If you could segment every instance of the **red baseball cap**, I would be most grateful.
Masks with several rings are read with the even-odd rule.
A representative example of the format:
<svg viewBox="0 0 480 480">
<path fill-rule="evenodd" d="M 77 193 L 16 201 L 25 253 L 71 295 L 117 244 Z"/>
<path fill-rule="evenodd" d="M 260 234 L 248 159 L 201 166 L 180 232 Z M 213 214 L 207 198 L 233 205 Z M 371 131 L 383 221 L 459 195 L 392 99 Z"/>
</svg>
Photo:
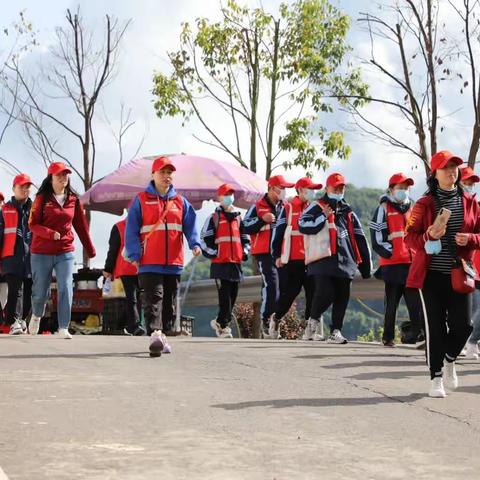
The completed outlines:
<svg viewBox="0 0 480 480">
<path fill-rule="evenodd" d="M 291 188 L 295 186 L 295 184 L 293 183 L 287 182 L 283 176 L 281 175 L 276 175 L 269 178 L 268 183 L 268 187 L 273 187 L 275 186 L 283 188 Z"/>
<path fill-rule="evenodd" d="M 31 185 L 33 183 L 29 175 L 22 173 L 23 174 L 19 174 L 14 178 L 13 182 L 13 186 L 18 185 L 22 186 L 24 185 L 29 184 Z"/>
<path fill-rule="evenodd" d="M 454 155 L 454 154 L 447 150 L 443 150 L 438 152 L 432 156 L 430 164 L 431 172 L 432 173 L 439 169 L 445 168 L 446 164 L 451 160 L 455 162 L 458 166 L 462 164 L 463 160 L 459 157 Z"/>
<path fill-rule="evenodd" d="M 314 189 L 320 189 L 322 188 L 322 184 L 317 184 L 313 182 L 311 178 L 307 177 L 303 177 L 297 181 L 295 185 L 296 190 L 297 189 L 301 188 Z"/>
<path fill-rule="evenodd" d="M 171 162 L 169 158 L 165 157 L 162 156 L 157 158 L 153 161 L 152 168 L 152 173 L 156 172 L 157 171 L 162 170 L 168 166 L 174 171 L 176 171 L 176 169 L 172 162 Z"/>
<path fill-rule="evenodd" d="M 222 196 L 236 192 L 235 191 L 235 190 L 230 184 L 226 183 L 227 184 L 222 184 L 217 190 L 217 196 Z"/>
<path fill-rule="evenodd" d="M 476 183 L 480 181 L 480 176 L 476 175 L 472 168 L 468 166 L 461 168 L 461 180 L 470 180 Z"/>
<path fill-rule="evenodd" d="M 341 185 L 346 185 L 346 181 L 344 176 L 342 174 L 338 173 L 332 173 L 327 179 L 326 186 L 334 187 L 335 188 Z"/>
<path fill-rule="evenodd" d="M 57 175 L 64 172 L 70 174 L 73 172 L 62 162 L 54 162 L 49 165 L 48 172 L 49 175 Z"/>
<path fill-rule="evenodd" d="M 414 180 L 411 178 L 402 173 L 397 173 L 392 175 L 389 181 L 389 186 L 396 185 L 396 184 L 405 183 L 410 186 L 414 185 Z"/>
</svg>

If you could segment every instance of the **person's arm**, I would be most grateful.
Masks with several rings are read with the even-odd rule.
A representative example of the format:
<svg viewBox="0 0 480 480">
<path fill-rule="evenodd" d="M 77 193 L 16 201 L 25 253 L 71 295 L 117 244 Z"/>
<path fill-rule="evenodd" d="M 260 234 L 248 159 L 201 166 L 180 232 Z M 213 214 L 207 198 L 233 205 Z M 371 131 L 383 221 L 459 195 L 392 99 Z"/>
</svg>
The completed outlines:
<svg viewBox="0 0 480 480">
<path fill-rule="evenodd" d="M 125 249 L 127 258 L 132 262 L 140 262 L 142 254 L 142 246 L 140 236 L 140 232 L 142 225 L 142 215 L 141 206 L 138 195 L 134 200 L 128 211 L 125 235 Z"/>
<path fill-rule="evenodd" d="M 42 225 L 44 202 L 42 195 L 37 195 L 34 201 L 30 212 L 29 223 L 29 227 L 32 234 L 37 235 L 42 238 L 50 240 L 54 240 L 56 232 L 54 230 Z"/>
<path fill-rule="evenodd" d="M 424 217 L 427 213 L 427 207 L 422 201 L 418 201 L 413 207 L 410 218 L 406 226 L 404 240 L 407 247 L 417 251 L 424 250 L 426 241 L 435 240 L 429 236 L 424 227 Z"/>
<path fill-rule="evenodd" d="M 271 250 L 273 259 L 275 260 L 281 257 L 282 245 L 287 225 L 286 210 L 285 205 L 281 210 L 274 229 L 272 233 L 271 246 Z M 288 207 L 292 209 L 292 206 Z"/>
<path fill-rule="evenodd" d="M 391 242 L 388 240 L 389 232 L 387 222 L 386 211 L 383 205 L 380 205 L 375 211 L 372 220 L 369 225 L 371 240 L 373 249 L 380 257 L 388 259 L 393 255 L 393 250 Z"/>
<path fill-rule="evenodd" d="M 241 242 L 243 250 L 243 261 L 247 260 L 250 253 L 251 246 L 250 237 L 245 231 L 243 220 L 241 220 L 240 224 L 240 228 Z"/>
<path fill-rule="evenodd" d="M 308 235 L 312 235 L 316 234 L 322 230 L 325 226 L 327 222 L 327 219 L 320 205 L 316 202 L 311 204 L 305 209 L 300 217 L 299 222 L 299 231 L 304 234 Z"/>
<path fill-rule="evenodd" d="M 0 211 L 0 252 L 3 246 L 4 229 L 5 227 L 3 214 L 1 208 Z"/>
<path fill-rule="evenodd" d="M 355 240 L 360 253 L 361 261 L 358 268 L 363 278 L 371 278 L 372 264 L 371 253 L 369 245 L 361 224 L 356 214 L 352 211 L 352 216 L 354 232 Z"/>
<path fill-rule="evenodd" d="M 200 248 L 201 244 L 197 224 L 197 216 L 195 211 L 193 207 L 183 196 L 183 217 L 182 224 L 183 232 L 187 240 L 190 249 L 192 250 L 196 247 Z"/>
<path fill-rule="evenodd" d="M 472 249 L 476 249 L 476 250 L 480 249 L 480 205 L 475 201 L 473 206 L 474 214 L 476 218 L 476 221 L 472 232 L 468 234 L 467 248 Z"/>
<path fill-rule="evenodd" d="M 211 214 L 206 220 L 201 232 L 200 236 L 202 253 L 206 258 L 211 259 L 216 258 L 218 254 L 218 248 L 215 242 L 215 237 L 216 233 L 214 221 Z"/>
<path fill-rule="evenodd" d="M 246 213 L 243 221 L 244 225 L 245 233 L 250 235 L 259 233 L 262 227 L 267 224 L 260 218 L 258 216 L 256 208 L 256 205 L 252 205 Z"/>
<path fill-rule="evenodd" d="M 113 274 L 118 256 L 122 253 L 120 252 L 121 240 L 120 233 L 118 229 L 117 225 L 113 225 L 110 235 L 109 242 L 109 247 L 104 267 L 104 271 L 108 273 Z"/>
<path fill-rule="evenodd" d="M 89 228 L 83 207 L 79 199 L 76 197 L 74 215 L 72 222 L 72 224 L 83 246 L 86 250 L 89 258 L 94 258 L 96 254 L 95 248 L 91 239 Z"/>
</svg>

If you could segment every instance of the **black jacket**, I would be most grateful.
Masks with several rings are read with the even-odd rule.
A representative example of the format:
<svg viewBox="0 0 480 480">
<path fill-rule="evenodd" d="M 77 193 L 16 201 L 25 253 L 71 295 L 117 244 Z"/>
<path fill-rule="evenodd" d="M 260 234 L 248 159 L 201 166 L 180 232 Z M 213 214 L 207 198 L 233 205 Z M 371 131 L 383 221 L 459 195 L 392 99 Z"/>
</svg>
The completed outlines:
<svg viewBox="0 0 480 480">
<path fill-rule="evenodd" d="M 17 232 L 14 255 L 6 258 L 1 261 L 1 269 L 3 274 L 13 274 L 22 278 L 31 278 L 30 250 L 31 240 L 31 234 L 28 223 L 32 202 L 29 198 L 24 204 L 20 204 L 13 196 L 8 203 L 17 209 L 19 218 L 18 219 Z M 5 228 L 3 215 L 0 215 L 0 246 L 3 246 L 4 227 Z"/>
<path fill-rule="evenodd" d="M 116 224 L 114 224 L 111 230 L 109 241 L 109 248 L 105 262 L 104 271 L 113 274 L 115 267 L 118 255 L 121 254 L 120 249 L 121 244 L 121 240 L 120 233 Z"/>
<path fill-rule="evenodd" d="M 339 202 L 332 200 L 325 195 L 321 200 L 329 204 L 335 214 L 335 224 L 337 228 L 337 250 L 336 254 L 312 263 L 308 265 L 307 269 L 309 275 L 318 275 L 353 278 L 358 268 L 363 278 L 370 278 L 372 266 L 370 249 L 357 215 L 353 212 L 349 204 L 343 200 Z M 304 211 L 299 220 L 299 231 L 304 234 L 309 235 L 315 234 L 324 228 L 327 228 L 327 219 L 317 201 L 309 205 Z M 355 256 L 348 228 L 348 215 L 351 211 L 352 213 L 355 240 L 359 250 L 362 261 L 358 266 Z"/>
</svg>

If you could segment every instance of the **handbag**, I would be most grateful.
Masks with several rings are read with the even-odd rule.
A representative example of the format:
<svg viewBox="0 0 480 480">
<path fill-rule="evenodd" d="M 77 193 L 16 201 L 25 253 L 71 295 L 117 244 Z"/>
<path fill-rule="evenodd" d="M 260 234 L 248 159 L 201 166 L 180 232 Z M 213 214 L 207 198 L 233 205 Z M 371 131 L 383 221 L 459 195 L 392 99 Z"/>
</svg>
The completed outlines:
<svg viewBox="0 0 480 480">
<path fill-rule="evenodd" d="M 330 225 L 327 217 L 323 228 L 319 232 L 313 235 L 304 235 L 305 264 L 307 265 L 313 262 L 323 259 L 332 255 L 330 239 Z M 334 223 L 331 228 L 335 228 Z"/>
<path fill-rule="evenodd" d="M 451 277 L 452 287 L 455 292 L 465 294 L 469 294 L 475 291 L 475 285 L 476 271 L 471 262 L 459 257 L 457 257 L 452 268 L 451 273 Z"/>
</svg>

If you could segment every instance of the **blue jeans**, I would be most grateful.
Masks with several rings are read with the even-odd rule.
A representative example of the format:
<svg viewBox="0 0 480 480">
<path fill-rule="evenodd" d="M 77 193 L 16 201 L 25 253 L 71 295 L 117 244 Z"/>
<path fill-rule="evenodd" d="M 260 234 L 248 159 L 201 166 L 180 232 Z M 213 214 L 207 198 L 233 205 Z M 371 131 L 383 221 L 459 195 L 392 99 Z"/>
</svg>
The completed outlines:
<svg viewBox="0 0 480 480">
<path fill-rule="evenodd" d="M 50 286 L 53 270 L 55 270 L 58 297 L 57 304 L 58 320 L 59 328 L 68 328 L 70 322 L 73 296 L 73 274 L 74 254 L 71 252 L 58 255 L 31 254 L 32 280 L 33 280 L 32 293 L 32 311 L 35 316 L 40 317 L 44 315 L 46 303 L 50 294 Z"/>
<path fill-rule="evenodd" d="M 473 330 L 468 342 L 472 344 L 477 344 L 480 340 L 480 290 L 476 288 L 472 296 L 472 320 Z"/>
</svg>

